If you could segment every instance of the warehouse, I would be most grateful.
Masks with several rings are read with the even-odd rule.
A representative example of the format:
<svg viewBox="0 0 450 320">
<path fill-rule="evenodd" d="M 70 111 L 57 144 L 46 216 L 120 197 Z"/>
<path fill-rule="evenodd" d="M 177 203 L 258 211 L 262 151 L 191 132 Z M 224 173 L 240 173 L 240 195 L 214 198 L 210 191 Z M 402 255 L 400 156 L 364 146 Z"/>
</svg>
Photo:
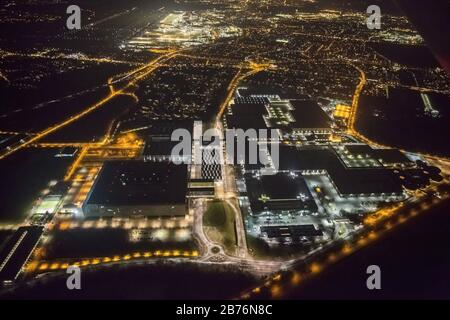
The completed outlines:
<svg viewBox="0 0 450 320">
<path fill-rule="evenodd" d="M 186 215 L 186 200 L 188 173 L 188 167 L 184 165 L 177 165 L 167 162 L 120 161 L 111 161 L 105 163 L 83 207 L 84 216 L 90 217 L 109 216 L 144 216 L 161 217 L 182 216 Z"/>
</svg>

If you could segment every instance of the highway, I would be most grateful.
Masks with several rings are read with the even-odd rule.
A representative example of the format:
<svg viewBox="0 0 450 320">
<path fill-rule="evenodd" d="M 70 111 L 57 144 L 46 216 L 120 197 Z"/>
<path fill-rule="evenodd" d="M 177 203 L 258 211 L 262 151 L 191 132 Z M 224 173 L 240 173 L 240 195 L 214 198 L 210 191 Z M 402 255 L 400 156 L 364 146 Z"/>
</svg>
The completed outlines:
<svg viewBox="0 0 450 320">
<path fill-rule="evenodd" d="M 359 104 L 360 95 L 366 83 L 366 76 L 363 70 L 357 66 L 353 64 L 350 64 L 359 71 L 360 75 L 359 82 L 356 88 L 353 96 L 351 108 L 350 115 L 348 122 L 348 133 L 352 135 L 355 135 L 359 137 L 359 133 L 355 130 L 355 125 L 357 113 L 357 111 Z"/>
<path fill-rule="evenodd" d="M 197 199 L 193 201 L 194 219 L 194 234 L 201 243 L 205 252 L 200 260 L 211 263 L 229 263 L 238 265 L 241 268 L 249 271 L 258 276 L 264 276 L 272 273 L 280 268 L 281 262 L 265 261 L 258 261 L 249 257 L 246 239 L 246 232 L 237 196 L 234 172 L 233 168 L 224 162 L 222 165 L 222 177 L 223 191 L 218 197 L 234 210 L 237 242 L 238 251 L 236 256 L 229 255 L 225 252 L 220 244 L 212 242 L 204 233 L 203 226 L 203 215 L 206 210 L 207 204 L 207 199 Z M 223 115 L 231 101 L 240 82 L 249 77 L 270 67 L 268 64 L 258 64 L 249 62 L 247 66 L 251 69 L 245 73 L 241 63 L 239 64 L 238 71 L 230 83 L 227 89 L 227 96 L 220 106 L 216 119 L 215 128 L 223 133 L 222 119 Z M 220 149 L 225 152 L 224 140 L 221 141 Z M 218 248 L 218 252 L 213 253 L 212 248 Z M 187 55 L 184 56 L 192 57 Z"/>
<path fill-rule="evenodd" d="M 8 150 L 3 150 L 0 154 L 0 160 L 36 142 L 54 132 L 73 123 L 101 107 L 117 96 L 123 94 L 138 82 L 148 76 L 160 67 L 164 63 L 176 56 L 176 51 L 171 51 L 166 54 L 160 56 L 144 66 L 131 73 L 136 76 L 121 89 L 112 91 L 107 97 L 88 107 L 80 113 L 74 115 L 62 122 L 46 129 L 29 138 L 23 140 L 18 144 L 12 147 Z"/>
<path fill-rule="evenodd" d="M 233 210 L 235 214 L 235 224 L 238 250 L 237 255 L 241 258 L 246 258 L 248 255 L 248 251 L 246 239 L 246 233 L 242 215 L 237 198 L 234 170 L 231 166 L 227 165 L 226 161 L 223 161 L 222 166 L 223 195 L 221 195 L 221 199 L 227 203 Z M 230 83 L 227 89 L 227 96 L 220 106 L 219 111 L 216 117 L 216 121 L 215 128 L 223 133 L 222 118 L 231 101 L 240 82 L 249 77 L 264 70 L 269 67 L 269 65 L 263 64 L 258 64 L 250 62 L 249 65 L 252 68 L 247 72 L 243 73 L 243 68 L 239 67 L 238 71 Z M 220 149 L 224 153 L 221 159 L 227 159 L 226 150 L 223 139 L 220 142 Z"/>
<path fill-rule="evenodd" d="M 250 63 L 249 65 L 251 69 L 247 72 L 243 73 L 243 67 L 240 65 L 237 73 L 230 83 L 227 89 L 227 94 L 226 98 L 222 103 L 219 108 L 218 114 L 216 118 L 216 123 L 220 123 L 223 115 L 228 106 L 231 101 L 238 86 L 240 82 L 247 78 L 267 69 L 272 66 L 268 64 L 262 64 Z M 217 124 L 215 128 L 220 128 Z"/>
</svg>

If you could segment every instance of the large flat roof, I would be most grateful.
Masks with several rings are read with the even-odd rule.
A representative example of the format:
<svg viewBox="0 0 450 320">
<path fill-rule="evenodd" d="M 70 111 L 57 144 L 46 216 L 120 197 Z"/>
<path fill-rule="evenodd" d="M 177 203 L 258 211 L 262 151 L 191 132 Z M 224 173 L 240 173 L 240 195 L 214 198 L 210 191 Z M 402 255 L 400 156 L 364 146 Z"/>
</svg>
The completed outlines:
<svg viewBox="0 0 450 320">
<path fill-rule="evenodd" d="M 148 141 L 146 141 L 145 147 L 143 153 L 144 156 L 170 156 L 172 153 L 173 148 L 178 144 L 179 144 L 179 141 L 172 141 L 168 138 L 166 139 L 148 139 Z"/>
<path fill-rule="evenodd" d="M 372 150 L 373 154 L 373 157 L 380 161 L 381 163 L 386 165 L 399 163 L 402 164 L 408 165 L 412 165 L 415 163 L 409 159 L 404 153 L 397 149 L 374 149 Z"/>
<path fill-rule="evenodd" d="M 259 129 L 267 129 L 267 126 L 262 115 L 258 116 L 259 115 L 252 115 L 254 116 L 248 115 L 227 115 L 227 127 L 230 129 L 241 129 L 245 131 L 249 129 L 254 129 L 258 132 Z"/>
<path fill-rule="evenodd" d="M 94 185 L 93 190 L 88 199 L 86 204 L 98 204 L 108 206 L 126 206 L 179 203 L 184 203 L 187 190 L 187 182 L 188 174 L 187 165 L 182 164 L 178 165 L 168 162 L 119 161 L 111 161 L 105 163 Z"/>
<path fill-rule="evenodd" d="M 295 122 L 290 125 L 293 128 L 330 128 L 330 124 L 331 120 L 328 116 L 316 102 L 311 100 L 290 100 L 291 105 L 295 108 L 291 112 L 295 120 Z"/>
<path fill-rule="evenodd" d="M 257 177 L 247 174 L 245 178 L 248 197 L 251 205 L 252 211 L 256 213 L 265 210 L 306 210 L 315 211 L 317 207 L 303 178 L 300 174 L 293 175 L 284 173 L 278 173 L 274 175 L 264 175 Z"/>
<path fill-rule="evenodd" d="M 309 100 L 288 100 L 270 101 L 265 98 L 245 98 L 236 98 L 235 103 L 230 106 L 231 114 L 227 115 L 228 128 L 241 128 L 245 130 L 250 128 L 259 129 L 268 127 L 264 119 L 265 115 L 267 117 L 269 126 L 275 128 L 282 128 L 286 130 L 299 129 L 329 129 L 331 120 L 328 116 L 319 106 L 315 101 Z M 270 119 L 266 104 L 271 111 Z"/>
<path fill-rule="evenodd" d="M 235 97 L 234 100 L 234 104 L 243 104 L 248 103 L 261 104 L 265 104 L 269 103 L 269 99 L 267 97 L 263 97 L 255 96 L 257 97 L 249 96 L 241 96 L 239 97 Z"/>
<path fill-rule="evenodd" d="M 292 90 L 286 89 L 276 89 L 271 86 L 259 86 L 255 87 L 239 87 L 237 90 L 237 94 L 241 97 L 276 97 L 282 99 L 294 98 L 301 99 L 309 99 L 309 97 L 305 95 L 301 95 L 297 93 Z"/>
<path fill-rule="evenodd" d="M 259 117 L 267 113 L 264 103 L 235 103 L 230 106 L 233 114 L 233 116 L 239 117 L 244 116 L 250 116 L 254 117 L 258 116 Z"/>
<path fill-rule="evenodd" d="M 342 164 L 333 150 L 328 147 L 319 147 L 311 148 L 313 147 L 298 148 L 284 145 L 280 145 L 279 152 L 279 170 L 286 170 L 298 171 L 309 170 L 326 170 L 330 168 L 342 166 Z"/>
<path fill-rule="evenodd" d="M 381 168 L 343 169 L 339 168 L 330 170 L 328 172 L 331 178 L 341 194 L 368 194 L 395 193 L 397 194 L 402 192 L 402 187 L 392 170 Z"/>
<path fill-rule="evenodd" d="M 299 171 L 316 170 L 326 170 L 341 194 L 402 193 L 402 186 L 391 169 L 383 168 L 360 168 L 354 169 L 345 167 L 335 152 L 330 147 L 299 148 L 281 145 L 280 148 L 279 160 L 280 166 L 280 170 Z"/>
</svg>

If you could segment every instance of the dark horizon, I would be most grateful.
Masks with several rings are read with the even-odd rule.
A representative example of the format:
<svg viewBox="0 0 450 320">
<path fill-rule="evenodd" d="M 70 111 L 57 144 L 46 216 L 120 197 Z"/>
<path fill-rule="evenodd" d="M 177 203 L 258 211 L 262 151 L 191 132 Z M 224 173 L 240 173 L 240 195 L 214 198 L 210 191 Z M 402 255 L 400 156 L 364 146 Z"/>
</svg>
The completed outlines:
<svg viewBox="0 0 450 320">
<path fill-rule="evenodd" d="M 446 287 L 450 282 L 448 250 L 450 224 L 447 214 L 450 203 L 450 41 L 450 1 L 363 0 L 184 0 L 80 1 L 75 4 L 53 0 L 47 1 L 9 0 L 0 2 L 0 301 L 17 299 L 76 300 L 114 299 L 121 300 L 188 300 L 193 303 L 176 305 L 177 315 L 214 315 L 219 309 L 201 301 L 216 298 L 228 304 L 268 307 L 275 300 L 330 299 L 353 300 L 450 299 Z M 378 29 L 367 10 L 370 5 L 381 6 L 381 25 Z M 163 311 L 174 315 L 175 306 Z"/>
</svg>

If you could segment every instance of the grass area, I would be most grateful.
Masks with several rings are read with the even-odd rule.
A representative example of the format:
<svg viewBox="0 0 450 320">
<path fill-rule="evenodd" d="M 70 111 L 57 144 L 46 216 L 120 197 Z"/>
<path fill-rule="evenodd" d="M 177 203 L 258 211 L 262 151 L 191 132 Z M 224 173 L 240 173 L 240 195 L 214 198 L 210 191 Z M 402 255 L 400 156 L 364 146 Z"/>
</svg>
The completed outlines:
<svg viewBox="0 0 450 320">
<path fill-rule="evenodd" d="M 219 243 L 223 245 L 225 251 L 230 254 L 234 254 L 237 246 L 236 242 L 235 221 L 235 216 L 233 210 L 225 203 L 221 201 L 213 201 L 208 206 L 208 208 L 203 217 L 204 230 L 207 236 L 211 241 Z"/>
</svg>

